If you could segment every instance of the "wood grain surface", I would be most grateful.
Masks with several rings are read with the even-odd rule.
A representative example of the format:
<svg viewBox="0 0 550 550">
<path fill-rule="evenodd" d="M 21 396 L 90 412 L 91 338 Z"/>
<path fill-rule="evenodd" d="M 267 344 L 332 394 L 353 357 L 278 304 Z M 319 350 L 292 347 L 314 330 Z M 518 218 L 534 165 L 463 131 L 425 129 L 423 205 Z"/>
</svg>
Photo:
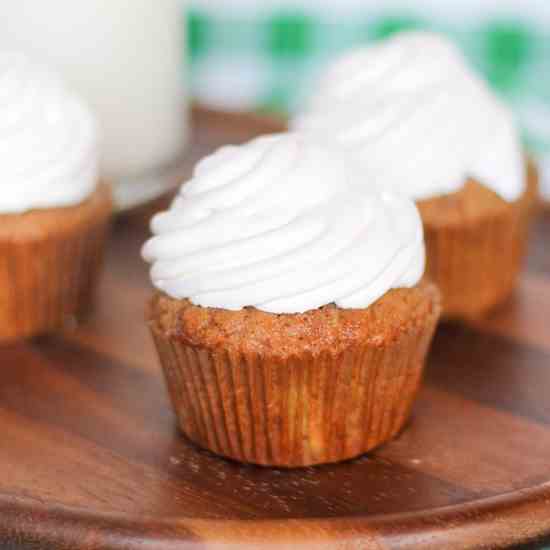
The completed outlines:
<svg viewBox="0 0 550 550">
<path fill-rule="evenodd" d="M 550 536 L 550 212 L 542 213 L 533 228 L 528 267 L 512 300 L 485 320 L 469 326 L 448 324 L 438 329 L 426 377 L 411 423 L 398 439 L 369 456 L 344 464 L 292 471 L 245 466 L 220 459 L 194 447 L 179 435 L 144 317 L 144 304 L 151 292 L 139 249 L 147 235 L 148 209 L 118 219 L 110 245 L 96 312 L 87 323 L 58 335 L 0 348 L 0 547 L 10 549 L 269 549 L 273 548 L 355 549 L 457 549 L 506 548 Z M 258 133 L 276 130 L 279 124 L 243 116 L 224 116 L 202 110 L 195 114 L 196 136 L 188 165 L 221 143 L 243 141 Z"/>
</svg>

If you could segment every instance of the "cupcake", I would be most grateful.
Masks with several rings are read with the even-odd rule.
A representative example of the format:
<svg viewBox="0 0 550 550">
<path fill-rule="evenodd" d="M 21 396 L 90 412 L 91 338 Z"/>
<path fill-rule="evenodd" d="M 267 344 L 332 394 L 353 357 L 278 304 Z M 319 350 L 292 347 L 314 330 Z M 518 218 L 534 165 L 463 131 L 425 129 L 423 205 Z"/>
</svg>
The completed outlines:
<svg viewBox="0 0 550 550">
<path fill-rule="evenodd" d="M 427 276 L 437 283 L 442 293 L 444 313 L 447 317 L 476 317 L 506 300 L 516 284 L 526 246 L 528 223 L 536 195 L 537 181 L 536 169 L 525 158 L 512 114 L 469 67 L 457 49 L 442 37 L 430 33 L 412 32 L 398 35 L 382 43 L 353 51 L 334 63 L 325 73 L 310 104 L 292 123 L 294 130 L 330 136 L 352 153 L 362 166 L 363 184 L 403 194 L 416 201 L 424 226 L 427 256 Z"/>
<path fill-rule="evenodd" d="M 424 362 L 440 311 L 438 291 L 430 284 L 420 282 L 425 267 L 422 224 L 413 202 L 388 192 L 381 193 L 359 185 L 360 173 L 347 153 L 316 138 L 290 134 L 260 137 L 244 145 L 224 147 L 199 163 L 168 211 L 155 215 L 151 225 L 154 236 L 144 245 L 143 257 L 152 264 L 151 277 L 156 288 L 147 314 L 180 428 L 191 441 L 213 452 L 243 462 L 284 467 L 296 467 L 341 461 L 364 453 L 396 436 L 407 420 L 421 378 Z"/>
<path fill-rule="evenodd" d="M 110 195 L 107 187 L 98 183 L 97 164 L 96 127 L 92 116 L 79 100 L 69 93 L 51 73 L 20 55 L 7 53 L 0 55 L 0 225 L 0 343 L 55 330 L 63 325 L 67 319 L 80 316 L 89 309 L 101 262 L 102 251 L 111 211 Z"/>
</svg>

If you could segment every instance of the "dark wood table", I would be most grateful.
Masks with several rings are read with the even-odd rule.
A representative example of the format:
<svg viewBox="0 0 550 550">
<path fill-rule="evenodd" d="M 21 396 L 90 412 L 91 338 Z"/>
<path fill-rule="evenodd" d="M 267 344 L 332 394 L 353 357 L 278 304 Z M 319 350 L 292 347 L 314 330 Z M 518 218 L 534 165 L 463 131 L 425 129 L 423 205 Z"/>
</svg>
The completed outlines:
<svg viewBox="0 0 550 550">
<path fill-rule="evenodd" d="M 147 235 L 147 210 L 118 218 L 108 252 L 106 269 L 95 314 L 87 323 L 58 335 L 0 349 L 0 548 L 13 549 L 106 549 L 236 548 L 395 549 L 399 548 L 458 549 L 502 548 L 550 535 L 550 214 L 541 215 L 533 228 L 528 267 L 513 299 L 488 319 L 471 326 L 447 325 L 439 329 L 430 359 L 427 375 L 411 424 L 398 439 L 369 456 L 345 464 L 291 471 L 245 466 L 219 459 L 194 447 L 178 434 L 152 344 L 143 320 L 144 305 L 150 293 L 146 267 L 139 258 L 140 247 Z M 243 116 L 225 116 L 203 111 L 196 113 L 196 136 L 188 164 L 221 143 L 243 141 L 258 133 L 277 130 L 278 124 Z"/>
</svg>

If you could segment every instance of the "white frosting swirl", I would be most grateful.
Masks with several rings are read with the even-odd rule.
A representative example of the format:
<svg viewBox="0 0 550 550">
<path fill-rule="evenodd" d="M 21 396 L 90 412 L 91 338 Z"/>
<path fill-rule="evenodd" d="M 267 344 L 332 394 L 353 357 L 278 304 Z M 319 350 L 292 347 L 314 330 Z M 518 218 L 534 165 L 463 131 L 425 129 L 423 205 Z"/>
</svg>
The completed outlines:
<svg viewBox="0 0 550 550">
<path fill-rule="evenodd" d="M 97 184 L 97 153 L 96 126 L 91 114 L 80 101 L 66 90 L 55 76 L 20 54 L 5 53 L 0 56 L 0 213 L 21 213 L 32 209 L 69 206 L 77 204 L 89 196 Z"/>
<path fill-rule="evenodd" d="M 334 63 L 325 73 L 308 108 L 292 122 L 293 129 L 316 132 L 333 137 L 356 154 L 363 165 L 365 181 L 406 194 L 416 200 L 428 198 L 457 191 L 469 177 L 474 177 L 508 201 L 515 201 L 525 189 L 525 168 L 520 141 L 511 112 L 469 68 L 459 50 L 444 38 L 431 33 L 411 32 L 401 34 L 380 44 L 355 50 Z"/>
<path fill-rule="evenodd" d="M 392 288 L 414 286 L 422 276 L 425 264 L 422 225 L 414 203 L 408 199 L 385 193 L 367 191 L 360 184 L 360 174 L 347 152 L 306 135 L 278 134 L 258 138 L 242 146 L 225 146 L 198 164 L 190 181 L 184 185 L 169 210 L 154 217 L 151 225 L 154 235 L 144 246 L 143 257 L 152 264 L 151 277 L 156 287 L 176 299 L 187 298 L 197 305 L 235 310 L 248 306 L 275 313 L 298 313 L 332 303 L 344 308 L 366 308 Z"/>
</svg>

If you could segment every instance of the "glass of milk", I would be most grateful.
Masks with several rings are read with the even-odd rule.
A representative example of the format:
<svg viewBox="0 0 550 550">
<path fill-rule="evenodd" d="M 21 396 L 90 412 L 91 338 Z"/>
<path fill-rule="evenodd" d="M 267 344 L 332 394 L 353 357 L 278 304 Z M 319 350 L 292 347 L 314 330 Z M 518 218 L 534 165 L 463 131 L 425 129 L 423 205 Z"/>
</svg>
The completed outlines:
<svg viewBox="0 0 550 550">
<path fill-rule="evenodd" d="M 127 208 L 153 198 L 177 183 L 177 171 L 183 155 L 187 132 L 187 115 L 182 73 L 184 52 L 182 0 L 52 0 L 46 1 L 18 0 L 0 3 L 0 48 L 20 50 L 58 70 L 68 83 L 87 100 L 98 116 L 102 135 L 102 167 L 106 178 L 113 184 L 115 199 L 119 208 Z"/>
</svg>

